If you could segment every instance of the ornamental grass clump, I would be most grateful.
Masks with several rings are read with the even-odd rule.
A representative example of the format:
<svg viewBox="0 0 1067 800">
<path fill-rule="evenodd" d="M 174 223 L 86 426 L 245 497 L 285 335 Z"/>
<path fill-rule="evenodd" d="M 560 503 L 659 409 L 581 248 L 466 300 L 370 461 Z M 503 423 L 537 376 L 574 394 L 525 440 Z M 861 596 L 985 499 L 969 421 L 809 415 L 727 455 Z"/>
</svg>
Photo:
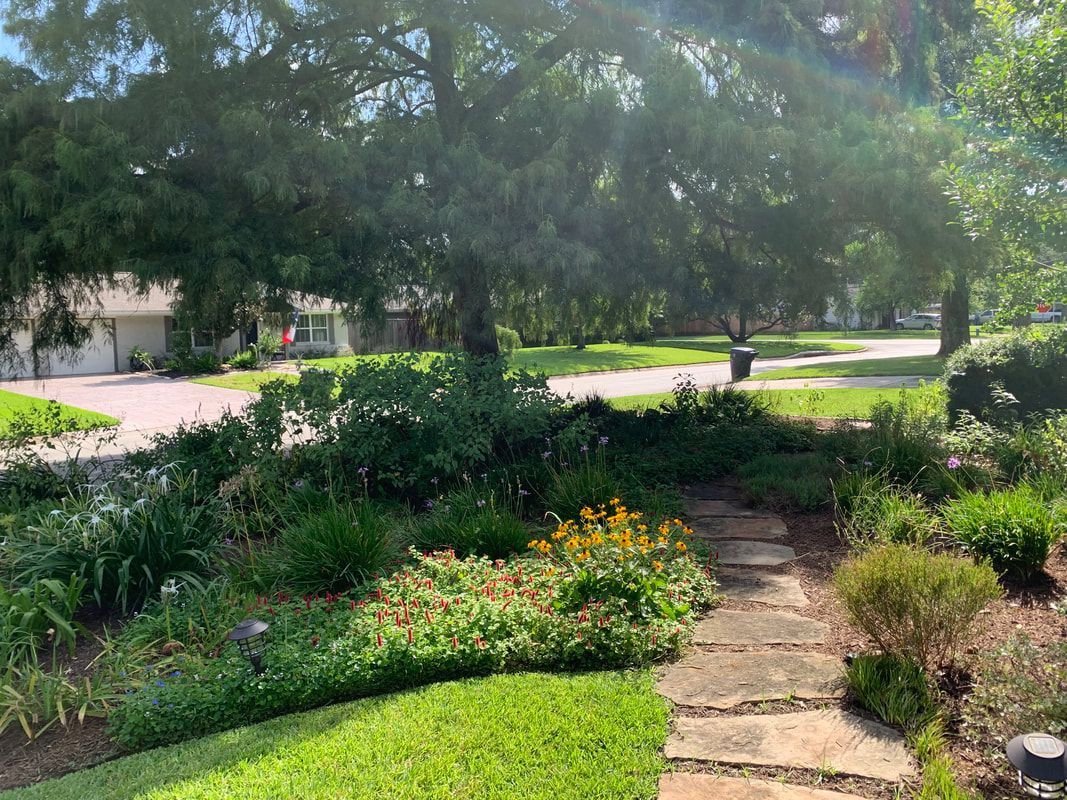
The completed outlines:
<svg viewBox="0 0 1067 800">
<path fill-rule="evenodd" d="M 931 671 L 951 664 L 976 633 L 976 620 L 980 611 L 1002 594 L 995 572 L 986 564 L 976 564 L 970 559 L 947 554 L 937 554 L 902 544 L 890 544 L 870 549 L 842 564 L 833 576 L 836 590 L 852 622 L 869 636 L 885 654 L 909 661 Z"/>
<path fill-rule="evenodd" d="M 966 550 L 978 559 L 987 559 L 996 571 L 1008 578 L 1024 582 L 1031 581 L 1043 568 L 1053 548 L 1067 532 L 1067 522 L 1062 517 L 1058 519 L 1053 505 L 1045 501 L 1039 493 L 1028 485 L 990 492 L 966 492 L 943 506 L 942 512 L 951 535 Z"/>
<path fill-rule="evenodd" d="M 256 675 L 235 648 L 220 640 L 215 649 L 187 649 L 181 669 L 165 673 L 132 694 L 110 717 L 111 733 L 121 745 L 135 749 L 161 745 L 320 705 L 435 681 L 507 670 L 549 670 L 630 666 L 677 654 L 691 635 L 695 612 L 714 601 L 714 583 L 706 569 L 689 558 L 680 528 L 669 522 L 666 535 L 654 529 L 655 548 L 638 543 L 637 525 L 645 523 L 618 509 L 628 520 L 596 523 L 622 535 L 622 525 L 633 525 L 628 544 L 615 546 L 618 570 L 604 558 L 578 557 L 581 552 L 544 542 L 539 554 L 494 561 L 479 557 L 458 558 L 453 552 L 411 553 L 412 565 L 349 593 L 294 597 L 282 591 L 248 600 L 244 612 L 270 623 L 263 675 Z M 631 585 L 640 575 L 648 578 L 636 593 Z M 179 643 L 183 634 L 175 625 Z"/>
</svg>

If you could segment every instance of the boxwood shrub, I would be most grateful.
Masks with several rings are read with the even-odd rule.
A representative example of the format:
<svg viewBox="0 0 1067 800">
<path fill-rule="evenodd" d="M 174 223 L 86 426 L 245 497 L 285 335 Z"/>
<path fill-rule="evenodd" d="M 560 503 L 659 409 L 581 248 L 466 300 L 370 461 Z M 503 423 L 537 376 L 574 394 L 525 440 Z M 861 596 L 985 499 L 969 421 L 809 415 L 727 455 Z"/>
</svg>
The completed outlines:
<svg viewBox="0 0 1067 800">
<path fill-rule="evenodd" d="M 1026 330 L 1008 337 L 969 345 L 957 351 L 946 363 L 946 378 L 950 416 L 956 420 L 965 410 L 981 420 L 995 420 L 1006 416 L 1017 419 L 1036 412 L 1067 408 L 1067 328 L 1057 328 L 1052 330 Z"/>
</svg>

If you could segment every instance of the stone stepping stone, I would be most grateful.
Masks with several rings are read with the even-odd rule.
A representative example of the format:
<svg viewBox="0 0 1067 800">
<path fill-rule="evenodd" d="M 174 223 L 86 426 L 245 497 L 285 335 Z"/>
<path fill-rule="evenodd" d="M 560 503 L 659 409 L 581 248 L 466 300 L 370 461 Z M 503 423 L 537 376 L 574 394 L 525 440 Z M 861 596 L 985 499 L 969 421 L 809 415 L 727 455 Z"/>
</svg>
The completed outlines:
<svg viewBox="0 0 1067 800">
<path fill-rule="evenodd" d="M 719 583 L 721 592 L 729 599 L 741 601 L 764 603 L 769 605 L 802 607 L 808 604 L 808 600 L 801 587 L 799 579 L 794 576 L 727 568 L 720 568 L 715 576 Z"/>
<path fill-rule="evenodd" d="M 856 795 L 755 779 L 747 779 L 699 773 L 674 773 L 661 776 L 659 787 L 659 800 L 865 800 Z"/>
<path fill-rule="evenodd" d="M 699 483 L 684 488 L 682 494 L 688 500 L 716 500 L 739 501 L 744 499 L 743 493 L 739 487 L 726 484 L 704 483 Z"/>
<path fill-rule="evenodd" d="M 664 749 L 667 758 L 704 760 L 730 764 L 755 765 L 784 768 L 823 769 L 831 768 L 843 773 L 894 782 L 913 771 L 903 735 L 887 727 L 837 709 L 778 715 L 755 715 L 675 719 L 675 728 Z"/>
<path fill-rule="evenodd" d="M 686 502 L 687 515 L 693 518 L 714 517 L 766 518 L 775 516 L 772 512 L 751 508 L 730 500 L 690 500 Z"/>
<path fill-rule="evenodd" d="M 726 710 L 743 703 L 780 700 L 790 697 L 798 699 L 826 699 L 843 697 L 845 693 L 842 677 L 842 665 L 839 659 L 822 654 L 775 651 L 737 652 L 696 652 L 664 670 L 657 686 L 657 692 L 679 705 Z"/>
<path fill-rule="evenodd" d="M 709 539 L 775 539 L 786 535 L 787 529 L 785 522 L 777 517 L 750 518 L 730 517 L 711 517 L 692 521 L 690 526 L 698 537 Z"/>
<path fill-rule="evenodd" d="M 789 562 L 796 558 L 796 553 L 791 547 L 755 541 L 733 540 L 715 541 L 711 546 L 721 564 L 732 565 L 767 566 L 775 566 Z"/>
<path fill-rule="evenodd" d="M 789 613 L 717 610 L 697 623 L 693 642 L 700 644 L 738 645 L 809 644 L 823 643 L 830 626 L 816 620 Z"/>
</svg>

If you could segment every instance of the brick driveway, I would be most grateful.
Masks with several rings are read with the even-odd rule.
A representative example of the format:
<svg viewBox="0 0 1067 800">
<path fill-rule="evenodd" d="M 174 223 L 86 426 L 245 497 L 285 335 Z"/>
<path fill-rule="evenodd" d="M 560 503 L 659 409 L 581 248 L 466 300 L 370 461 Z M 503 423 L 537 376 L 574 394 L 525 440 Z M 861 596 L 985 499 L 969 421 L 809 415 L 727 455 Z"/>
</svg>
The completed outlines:
<svg viewBox="0 0 1067 800">
<path fill-rule="evenodd" d="M 217 420 L 227 409 L 237 412 L 256 394 L 198 384 L 185 379 L 170 379 L 144 374 L 110 374 L 103 375 L 61 377 L 0 382 L 0 389 L 46 399 L 52 399 L 65 404 L 110 415 L 120 420 L 119 432 L 152 431 L 171 429 L 184 422 Z"/>
</svg>

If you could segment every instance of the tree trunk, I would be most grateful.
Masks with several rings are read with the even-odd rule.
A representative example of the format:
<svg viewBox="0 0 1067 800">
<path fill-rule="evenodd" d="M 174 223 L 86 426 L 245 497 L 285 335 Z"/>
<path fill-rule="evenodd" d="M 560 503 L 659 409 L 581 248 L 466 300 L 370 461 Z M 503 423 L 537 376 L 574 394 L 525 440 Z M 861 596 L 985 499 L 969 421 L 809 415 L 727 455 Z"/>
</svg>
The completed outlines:
<svg viewBox="0 0 1067 800">
<path fill-rule="evenodd" d="M 475 261 L 470 261 L 466 265 L 458 266 L 457 287 L 454 298 L 459 320 L 461 343 L 464 350 L 473 355 L 499 355 L 499 350 L 487 274 L 484 265 Z"/>
<path fill-rule="evenodd" d="M 951 286 L 944 291 L 942 299 L 940 348 L 937 355 L 944 357 L 950 355 L 962 346 L 970 343 L 970 319 L 969 310 L 970 288 L 966 275 L 961 271 L 957 271 Z"/>
<path fill-rule="evenodd" d="M 586 349 L 586 338 L 583 324 L 578 324 L 576 332 L 576 350 L 582 350 Z"/>
</svg>

